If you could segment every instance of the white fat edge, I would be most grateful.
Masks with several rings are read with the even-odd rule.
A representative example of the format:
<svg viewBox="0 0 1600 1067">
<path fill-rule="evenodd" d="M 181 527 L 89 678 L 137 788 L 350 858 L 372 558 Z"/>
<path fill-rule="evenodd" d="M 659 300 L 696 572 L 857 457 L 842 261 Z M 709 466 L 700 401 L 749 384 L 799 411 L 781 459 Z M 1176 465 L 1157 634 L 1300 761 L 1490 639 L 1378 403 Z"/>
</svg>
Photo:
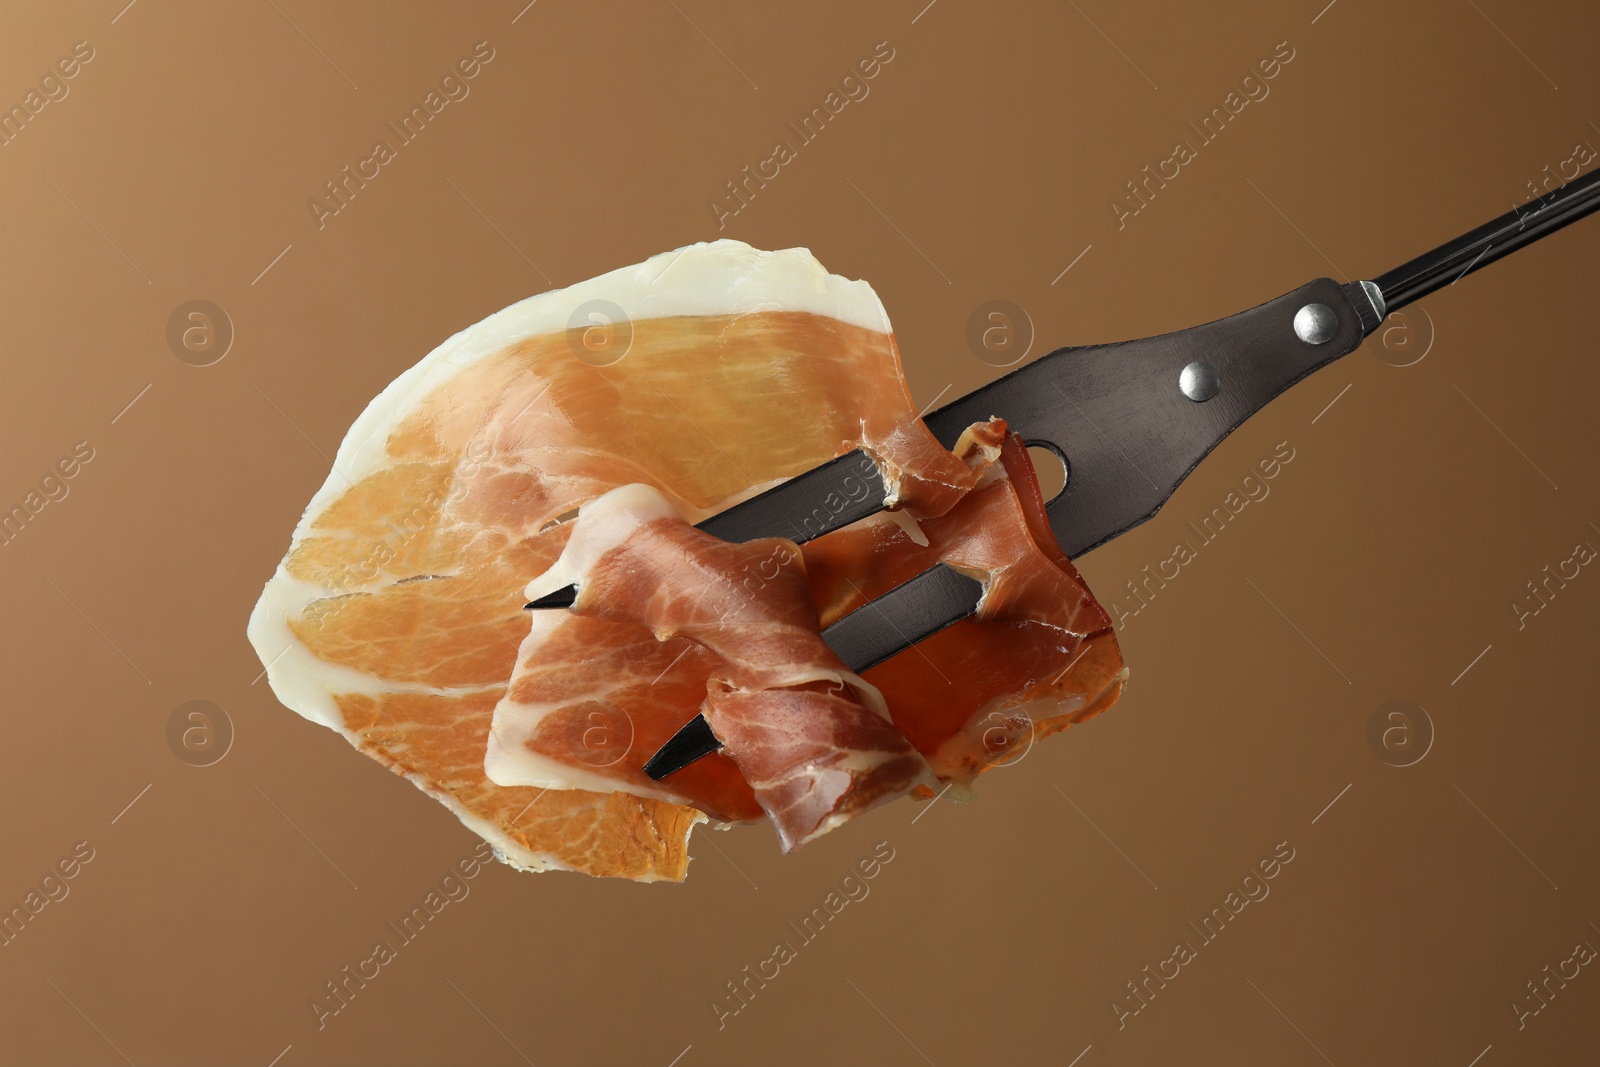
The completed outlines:
<svg viewBox="0 0 1600 1067">
<path fill-rule="evenodd" d="M 809 312 L 884 333 L 892 332 L 887 313 L 868 283 L 829 274 L 806 248 L 766 252 L 735 240 L 723 239 L 687 246 L 570 286 L 524 299 L 453 335 L 388 385 L 355 420 L 338 449 L 329 477 L 312 499 L 295 530 L 296 541 L 332 501 L 344 493 L 350 485 L 387 465 L 385 449 L 388 433 L 438 386 L 462 369 L 528 338 L 563 331 L 575 307 L 592 299 L 608 299 L 624 308 L 633 321 L 664 317 L 727 315 L 774 310 Z"/>
<path fill-rule="evenodd" d="M 392 680 L 319 659 L 290 631 L 287 619 L 299 617 L 302 609 L 314 600 L 327 596 L 321 586 L 293 577 L 280 569 L 261 597 L 251 615 L 247 635 L 265 667 L 268 681 L 281 703 L 305 717 L 344 734 L 355 745 L 360 735 L 348 729 L 333 697 L 338 693 L 381 698 L 394 692 L 451 697 L 502 689 L 505 683 L 454 687 L 438 687 Z"/>
<path fill-rule="evenodd" d="M 252 612 L 247 636 L 264 663 L 269 682 L 281 702 L 294 711 L 341 734 L 353 747 L 360 748 L 360 735 L 347 727 L 331 694 L 354 692 L 378 697 L 401 688 L 452 695 L 443 690 L 387 684 L 370 675 L 318 659 L 288 630 L 284 614 L 272 611 L 272 602 L 307 597 L 321 587 L 293 578 L 281 571 Z M 500 860 L 517 869 L 527 871 L 570 869 L 552 857 L 526 849 L 492 822 L 475 815 L 450 794 L 437 788 L 426 776 L 401 770 L 399 775 L 450 810 L 464 826 L 491 845 Z"/>
<path fill-rule="evenodd" d="M 986 469 L 996 464 L 1002 453 L 1004 447 L 980 440 L 973 432 L 974 427 L 985 426 L 1000 416 L 992 415 L 987 419 L 976 420 L 963 430 L 952 450 L 955 455 L 972 466 L 975 452 L 979 455 L 978 464 Z"/>
<path fill-rule="evenodd" d="M 899 510 L 901 493 L 904 486 L 900 468 L 888 462 L 878 451 L 863 445 L 862 450 L 874 464 L 884 484 L 884 498 L 883 509 L 891 514 Z M 858 440 L 865 437 L 864 423 L 862 428 L 858 433 Z"/>
<path fill-rule="evenodd" d="M 908 795 L 920 785 L 937 791 L 941 784 L 924 758 L 919 775 L 909 783 L 905 791 L 897 794 L 884 794 L 867 807 L 846 812 L 833 812 L 823 819 L 815 829 L 795 843 L 796 848 L 820 837 L 841 825 L 878 807 Z M 867 752 L 851 750 L 845 758 L 824 767 L 807 767 L 806 774 L 844 770 L 852 774 L 869 772 L 888 760 L 900 758 L 901 754 L 875 750 Z"/>
<path fill-rule="evenodd" d="M 686 805 L 690 803 L 685 797 L 665 787 L 644 785 L 603 774 L 603 768 L 590 768 L 561 761 L 530 749 L 527 745 L 545 716 L 567 704 L 550 702 L 523 703 L 511 698 L 509 686 L 494 708 L 483 764 L 485 776 L 496 785 L 504 787 L 522 786 L 562 790 L 583 790 L 600 793 L 623 792 L 642 797 Z M 529 650 L 536 649 L 550 632 L 561 625 L 567 614 L 561 611 L 551 611 L 534 620 L 532 631 L 518 651 L 518 664 L 527 660 Z"/>
<path fill-rule="evenodd" d="M 929 546 L 929 540 L 921 528 L 916 518 L 903 510 L 897 509 L 885 513 L 892 522 L 899 526 L 911 541 L 921 547 Z"/>
<path fill-rule="evenodd" d="M 576 583 L 580 575 L 564 566 L 560 557 L 547 570 L 531 580 L 525 587 L 523 593 L 524 598 L 529 601 L 536 600 L 565 587 Z M 548 613 L 541 610 L 533 610 L 535 620 Z"/>
<path fill-rule="evenodd" d="M 997 463 L 991 463 L 983 468 L 974 484 L 972 492 L 985 488 L 998 481 L 1008 480 L 1008 476 L 1003 466 Z"/>
<path fill-rule="evenodd" d="M 806 248 L 760 251 L 740 241 L 723 239 L 690 245 L 567 287 L 526 298 L 453 335 L 385 388 L 351 426 L 334 459 L 334 471 L 306 510 L 309 517 L 346 487 L 339 471 L 356 481 L 383 465 L 388 431 L 436 387 L 458 371 L 526 339 L 567 330 L 571 314 L 584 302 L 603 298 L 619 305 L 633 322 L 663 317 L 732 315 L 782 310 L 812 313 L 885 334 L 892 332 L 886 311 L 868 283 L 829 274 Z"/>
<path fill-rule="evenodd" d="M 263 662 L 279 657 L 266 673 L 280 701 L 292 710 L 341 734 L 353 747 L 360 748 L 360 734 L 347 728 L 331 694 L 355 692 L 378 697 L 398 690 L 450 695 L 501 687 L 499 683 L 479 689 L 449 690 L 384 682 L 364 673 L 317 659 L 288 630 L 281 618 L 267 610 L 268 597 L 264 595 L 252 616 L 248 636 Z M 399 770 L 401 776 L 447 808 L 467 828 L 492 846 L 498 859 L 519 871 L 574 870 L 551 855 L 528 850 L 494 823 L 472 813 L 451 794 L 437 788 L 426 775 Z M 321 588 L 283 575 L 283 584 Z M 601 793 L 614 791 L 615 782 L 594 790 Z M 707 820 L 698 811 L 692 815 L 695 825 Z M 665 876 L 651 875 L 639 881 L 660 881 Z M 553 788 L 585 788 L 578 785 Z"/>
<path fill-rule="evenodd" d="M 582 282 L 522 300 L 453 335 L 383 389 L 356 418 L 338 448 L 330 474 L 304 510 L 294 530 L 291 546 L 308 536 L 316 519 L 354 483 L 389 465 L 386 449 L 388 434 L 438 386 L 465 368 L 529 337 L 563 331 L 575 307 L 591 299 L 608 299 L 624 308 L 633 320 L 689 315 L 727 315 L 777 309 L 813 313 L 884 333 L 892 332 L 887 314 L 870 285 L 828 273 L 806 248 L 763 252 L 739 241 L 725 239 L 694 244 Z M 267 671 L 268 682 L 283 703 L 307 718 L 344 732 L 331 690 L 315 691 L 323 673 L 311 667 L 322 664 L 288 632 L 286 619 L 299 617 L 311 602 L 337 593 L 289 578 L 281 564 L 255 606 L 249 626 L 250 639 L 264 665 L 281 656 Z"/>
<path fill-rule="evenodd" d="M 662 787 L 649 787 L 603 774 L 600 770 L 577 766 L 531 750 L 527 744 L 546 715 L 566 705 L 547 702 L 525 703 L 513 699 L 508 691 L 495 706 L 484 762 L 485 775 L 496 785 L 588 790 L 598 792 L 618 791 L 679 804 L 688 803 L 681 795 Z M 683 520 L 683 516 L 661 492 L 648 485 L 637 483 L 614 488 L 580 507 L 569 540 L 552 566 L 525 586 L 524 595 L 531 601 L 570 585 L 579 585 L 599 560 L 622 545 L 641 525 L 664 518 Z M 534 611 L 530 631 L 518 652 L 517 663 L 525 662 L 568 617 L 564 611 Z"/>
<path fill-rule="evenodd" d="M 656 488 L 642 483 L 634 483 L 615 488 L 581 506 L 577 516 L 572 522 L 572 532 L 561 554 L 548 570 L 525 586 L 524 596 L 534 599 L 581 580 L 605 556 L 620 547 L 642 526 L 661 519 L 686 521 L 678 509 Z"/>
</svg>

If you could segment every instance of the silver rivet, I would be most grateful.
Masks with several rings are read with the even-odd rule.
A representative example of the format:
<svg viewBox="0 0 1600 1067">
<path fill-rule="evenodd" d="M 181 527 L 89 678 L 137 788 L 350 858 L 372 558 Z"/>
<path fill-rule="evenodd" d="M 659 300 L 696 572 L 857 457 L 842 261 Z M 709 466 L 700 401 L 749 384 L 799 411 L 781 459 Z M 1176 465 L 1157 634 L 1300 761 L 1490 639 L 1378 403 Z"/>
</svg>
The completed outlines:
<svg viewBox="0 0 1600 1067">
<path fill-rule="evenodd" d="M 1298 338 L 1309 345 L 1320 345 L 1332 339 L 1338 328 L 1338 317 L 1332 309 L 1322 303 L 1309 303 L 1298 310 L 1293 321 L 1293 328 Z"/>
<path fill-rule="evenodd" d="M 1180 389 L 1187 398 L 1195 402 L 1204 402 L 1216 395 L 1220 386 L 1220 379 L 1214 367 L 1203 361 L 1196 361 L 1187 365 L 1181 372 L 1179 378 Z"/>
</svg>

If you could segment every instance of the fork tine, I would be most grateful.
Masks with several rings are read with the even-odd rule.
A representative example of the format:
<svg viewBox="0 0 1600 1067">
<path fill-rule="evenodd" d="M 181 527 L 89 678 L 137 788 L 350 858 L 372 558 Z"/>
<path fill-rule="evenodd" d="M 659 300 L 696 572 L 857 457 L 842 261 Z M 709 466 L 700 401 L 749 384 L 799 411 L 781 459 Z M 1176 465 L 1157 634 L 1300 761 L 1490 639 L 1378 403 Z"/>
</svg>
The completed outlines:
<svg viewBox="0 0 1600 1067">
<path fill-rule="evenodd" d="M 714 736 L 706 719 L 701 715 L 697 715 L 675 733 L 644 765 L 644 773 L 653 780 L 658 781 L 675 772 L 720 749 L 723 744 Z"/>
<path fill-rule="evenodd" d="M 742 542 L 769 537 L 784 537 L 800 544 L 854 522 L 883 509 L 887 491 L 875 462 L 861 450 L 853 450 L 789 479 L 698 524 L 698 528 L 725 541 Z"/>
<path fill-rule="evenodd" d="M 540 609 L 570 608 L 575 602 L 577 591 L 575 585 L 569 585 L 556 590 L 525 605 L 523 610 Z"/>
</svg>

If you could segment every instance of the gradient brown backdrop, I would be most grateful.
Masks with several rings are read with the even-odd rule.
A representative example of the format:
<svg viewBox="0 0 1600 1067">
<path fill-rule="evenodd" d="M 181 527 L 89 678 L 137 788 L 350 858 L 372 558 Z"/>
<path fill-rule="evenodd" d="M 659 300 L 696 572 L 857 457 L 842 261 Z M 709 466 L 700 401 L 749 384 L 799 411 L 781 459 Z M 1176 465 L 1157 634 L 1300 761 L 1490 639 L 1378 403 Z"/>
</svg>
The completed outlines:
<svg viewBox="0 0 1600 1067">
<path fill-rule="evenodd" d="M 1081 561 L 1102 597 L 1117 598 L 1282 441 L 1296 457 L 1120 634 L 1134 680 L 1119 707 L 984 779 L 976 804 L 894 805 L 784 859 L 766 827 L 698 838 L 686 885 L 637 885 L 492 868 L 320 1030 L 309 1005 L 476 843 L 440 805 L 276 702 L 244 635 L 246 617 L 347 426 L 372 395 L 446 336 L 511 302 L 718 233 L 709 202 L 884 40 L 894 60 L 721 231 L 762 247 L 809 246 L 832 271 L 871 280 L 893 315 L 918 403 L 968 390 L 1001 373 L 967 346 L 969 316 L 993 298 L 1022 306 L 1037 331 L 1033 352 L 1177 329 L 1254 305 L 1315 276 L 1370 277 L 1505 210 L 1583 145 L 1600 146 L 1599 11 L 1579 2 L 1009 3 L 747 5 L 710 0 L 433 4 L 99 2 L 8 4 L 0 14 L 0 103 L 19 102 L 79 40 L 95 55 L 0 153 L 1 506 L 19 504 L 80 441 L 94 456 L 0 553 L 6 692 L 0 904 L 12 908 L 81 841 L 95 856 L 0 953 L 0 1062 L 18 1063 L 938 1064 L 1549 1064 L 1593 1061 L 1600 976 L 1587 966 L 1520 1028 L 1513 1004 L 1582 942 L 1600 946 L 1593 669 L 1600 574 L 1587 567 L 1520 629 L 1510 601 L 1582 541 L 1597 547 L 1594 292 L 1600 222 L 1584 222 L 1427 300 L 1355 353 L 1292 390 L 1218 448 L 1155 520 Z M 495 57 L 417 139 L 319 230 L 306 203 L 481 41 Z M 1217 140 L 1119 231 L 1108 202 L 1286 40 L 1295 56 Z M 882 841 L 895 852 L 870 889 L 720 1030 L 710 1004 Z M 168 345 L 168 316 L 197 298 L 219 305 L 236 335 L 221 361 L 194 367 Z M 193 767 L 168 743 L 168 719 L 191 699 L 221 707 L 235 734 L 221 761 Z M 1211 945 L 1189 930 L 1283 841 L 1295 857 Z M 1183 939 L 1199 955 L 1120 1029 L 1112 1002 Z M 1373 713 L 1391 699 L 1418 704 L 1407 726 L 1369 743 Z"/>
</svg>

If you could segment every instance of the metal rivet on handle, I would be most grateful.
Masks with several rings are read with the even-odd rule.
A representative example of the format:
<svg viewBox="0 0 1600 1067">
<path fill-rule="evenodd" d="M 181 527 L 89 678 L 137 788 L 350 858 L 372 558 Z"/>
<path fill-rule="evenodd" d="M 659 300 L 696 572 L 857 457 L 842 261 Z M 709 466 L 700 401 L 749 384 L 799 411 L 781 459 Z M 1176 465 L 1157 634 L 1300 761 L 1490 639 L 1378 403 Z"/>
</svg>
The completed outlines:
<svg viewBox="0 0 1600 1067">
<path fill-rule="evenodd" d="M 1220 379 L 1214 367 L 1205 361 L 1195 361 L 1187 365 L 1181 372 L 1179 378 L 1180 389 L 1187 398 L 1195 402 L 1204 402 L 1216 395 L 1220 386 Z"/>
<path fill-rule="evenodd" d="M 1309 303 L 1298 310 L 1293 321 L 1293 328 L 1298 338 L 1309 345 L 1320 345 L 1332 339 L 1338 328 L 1338 317 L 1332 309 L 1322 303 Z"/>
</svg>

